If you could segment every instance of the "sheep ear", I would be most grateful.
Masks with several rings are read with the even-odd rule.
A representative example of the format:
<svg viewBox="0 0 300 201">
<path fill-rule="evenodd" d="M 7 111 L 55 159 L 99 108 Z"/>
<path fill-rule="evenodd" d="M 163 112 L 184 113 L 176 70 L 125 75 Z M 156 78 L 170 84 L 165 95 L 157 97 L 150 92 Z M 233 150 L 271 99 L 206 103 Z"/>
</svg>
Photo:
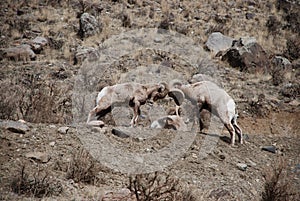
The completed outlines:
<svg viewBox="0 0 300 201">
<path fill-rule="evenodd" d="M 179 89 L 173 89 L 169 91 L 168 95 L 173 98 L 176 104 L 176 105 L 180 106 L 183 102 L 185 98 L 185 96 L 183 92 Z"/>
</svg>

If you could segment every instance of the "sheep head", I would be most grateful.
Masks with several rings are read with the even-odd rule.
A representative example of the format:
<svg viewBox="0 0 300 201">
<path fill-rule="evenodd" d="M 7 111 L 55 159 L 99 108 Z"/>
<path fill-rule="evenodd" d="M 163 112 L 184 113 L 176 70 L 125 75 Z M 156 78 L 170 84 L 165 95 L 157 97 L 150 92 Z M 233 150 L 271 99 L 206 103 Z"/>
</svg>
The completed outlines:
<svg viewBox="0 0 300 201">
<path fill-rule="evenodd" d="M 162 99 L 166 97 L 168 95 L 169 89 L 168 84 L 165 82 L 161 82 L 158 84 L 158 88 L 156 92 L 154 94 L 153 92 L 152 98 L 153 96 L 153 101 L 157 101 L 158 99 Z"/>
</svg>

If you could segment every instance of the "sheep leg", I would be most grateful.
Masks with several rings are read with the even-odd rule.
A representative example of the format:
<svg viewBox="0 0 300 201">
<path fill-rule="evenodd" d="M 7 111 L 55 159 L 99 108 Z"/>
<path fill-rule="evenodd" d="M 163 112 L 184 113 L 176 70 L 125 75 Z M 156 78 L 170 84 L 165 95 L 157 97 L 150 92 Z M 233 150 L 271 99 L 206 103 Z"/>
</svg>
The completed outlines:
<svg viewBox="0 0 300 201">
<path fill-rule="evenodd" d="M 138 118 L 140 111 L 140 102 L 138 101 L 134 101 L 134 106 L 133 111 L 134 109 L 134 114 L 130 124 L 131 124 L 131 127 L 134 127 L 136 124 L 138 120 Z"/>
<path fill-rule="evenodd" d="M 239 126 L 235 123 L 236 124 L 233 124 L 236 134 L 237 133 L 239 140 L 240 144 L 243 144 L 243 139 L 242 132 Z"/>
<path fill-rule="evenodd" d="M 238 115 L 236 114 L 233 118 L 231 122 L 234 128 L 235 132 L 238 136 L 240 144 L 243 144 L 243 140 L 242 131 L 240 127 L 239 127 L 237 123 L 237 119 Z"/>
<path fill-rule="evenodd" d="M 179 112 L 180 106 L 176 105 L 175 111 L 177 116 L 179 116 Z"/>
<path fill-rule="evenodd" d="M 230 123 L 225 123 L 224 125 L 227 129 L 229 132 L 231 136 L 231 145 L 234 146 L 235 142 L 235 131 L 234 126 Z"/>
</svg>

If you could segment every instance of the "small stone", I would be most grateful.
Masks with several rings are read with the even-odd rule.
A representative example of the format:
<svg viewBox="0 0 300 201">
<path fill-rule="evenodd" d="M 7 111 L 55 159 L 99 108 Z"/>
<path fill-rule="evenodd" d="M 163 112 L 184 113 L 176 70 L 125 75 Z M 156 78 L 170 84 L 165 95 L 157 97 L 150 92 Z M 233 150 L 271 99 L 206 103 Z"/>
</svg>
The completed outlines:
<svg viewBox="0 0 300 201">
<path fill-rule="evenodd" d="M 54 129 L 52 128 L 56 128 L 56 126 L 51 124 L 50 126 L 49 124 L 49 128 Z"/>
<path fill-rule="evenodd" d="M 58 130 L 59 133 L 62 134 L 67 134 L 67 133 L 69 129 L 69 127 L 60 127 Z"/>
<path fill-rule="evenodd" d="M 299 106 L 300 104 L 300 102 L 299 101 L 295 99 L 296 100 L 294 100 L 290 102 L 289 101 L 289 105 L 294 106 Z"/>
<path fill-rule="evenodd" d="M 154 41 L 156 43 L 162 43 L 162 39 L 160 38 L 155 38 Z"/>
<path fill-rule="evenodd" d="M 198 158 L 197 154 L 193 153 L 192 152 L 192 157 L 197 159 Z"/>
<path fill-rule="evenodd" d="M 87 123 L 88 125 L 96 127 L 101 127 L 105 125 L 103 121 L 97 120 L 93 121 L 91 121 Z"/>
<path fill-rule="evenodd" d="M 237 163 L 237 168 L 243 171 L 247 171 L 246 170 L 248 166 L 247 164 L 241 163 Z"/>
<path fill-rule="evenodd" d="M 226 158 L 225 155 L 221 154 L 220 156 L 219 154 L 220 159 L 223 160 Z"/>
<path fill-rule="evenodd" d="M 47 153 L 41 152 L 30 152 L 26 154 L 25 153 L 25 157 L 32 159 L 38 162 L 45 163 L 47 163 L 50 159 L 51 158 Z"/>
<path fill-rule="evenodd" d="M 53 142 L 50 142 L 49 145 L 53 147 L 55 144 L 54 140 Z"/>
</svg>

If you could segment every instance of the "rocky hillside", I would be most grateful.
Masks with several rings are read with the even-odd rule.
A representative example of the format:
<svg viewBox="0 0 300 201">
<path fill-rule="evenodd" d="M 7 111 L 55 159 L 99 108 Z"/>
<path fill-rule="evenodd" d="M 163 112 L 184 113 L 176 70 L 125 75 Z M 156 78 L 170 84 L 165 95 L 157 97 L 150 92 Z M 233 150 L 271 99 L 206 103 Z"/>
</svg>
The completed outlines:
<svg viewBox="0 0 300 201">
<path fill-rule="evenodd" d="M 299 200 L 300 174 L 299 124 L 300 106 L 300 54 L 300 5 L 298 1 L 284 0 L 254 1 L 250 0 L 218 1 L 120 0 L 111 1 L 79 0 L 60 1 L 56 0 L 40 1 L 24 1 L 3 1 L 0 6 L 0 65 L 0 138 L 0 195 L 1 200 L 30 200 L 34 199 L 55 200 L 244 200 Z M 151 122 L 175 105 L 171 100 L 166 99 L 154 104 L 146 103 L 142 108 L 142 117 L 137 127 L 133 129 L 126 127 L 132 116 L 132 110 L 115 110 L 101 119 L 107 124 L 102 128 L 84 127 L 88 112 L 94 107 L 97 94 L 104 86 L 127 81 L 150 82 L 169 81 L 175 78 L 189 83 L 204 79 L 213 81 L 224 88 L 234 99 L 238 105 L 239 117 L 238 121 L 245 134 L 246 144 L 231 148 L 228 143 L 228 133 L 222 128 L 217 128 L 211 120 L 207 120 L 208 131 L 201 132 L 193 126 L 190 133 L 165 129 L 158 133 L 148 128 Z M 109 166 L 109 159 L 119 157 L 116 153 L 106 152 L 103 139 L 115 146 L 134 153 L 144 154 L 160 162 L 161 167 L 145 174 L 134 175 L 129 171 L 121 171 L 119 167 L 135 167 L 135 164 L 121 164 L 122 158 L 113 167 Z M 187 142 L 179 145 L 184 148 L 171 150 L 172 156 L 164 156 L 162 162 L 158 156 L 167 146 L 175 142 Z M 100 158 L 106 153 L 109 158 Z"/>
</svg>

